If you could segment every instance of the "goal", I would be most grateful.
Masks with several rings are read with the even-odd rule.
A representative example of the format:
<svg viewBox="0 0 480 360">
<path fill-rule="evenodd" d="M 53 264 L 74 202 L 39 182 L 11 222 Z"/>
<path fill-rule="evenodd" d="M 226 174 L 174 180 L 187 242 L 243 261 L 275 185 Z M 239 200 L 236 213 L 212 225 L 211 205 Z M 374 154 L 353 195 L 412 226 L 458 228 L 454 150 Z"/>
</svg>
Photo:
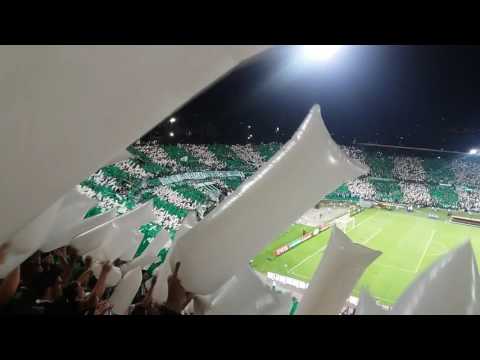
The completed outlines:
<svg viewBox="0 0 480 360">
<path fill-rule="evenodd" d="M 344 233 L 354 228 L 355 226 L 355 218 L 350 216 L 351 215 L 345 215 L 335 220 L 335 224 L 338 228 L 339 229 L 343 231 Z"/>
</svg>

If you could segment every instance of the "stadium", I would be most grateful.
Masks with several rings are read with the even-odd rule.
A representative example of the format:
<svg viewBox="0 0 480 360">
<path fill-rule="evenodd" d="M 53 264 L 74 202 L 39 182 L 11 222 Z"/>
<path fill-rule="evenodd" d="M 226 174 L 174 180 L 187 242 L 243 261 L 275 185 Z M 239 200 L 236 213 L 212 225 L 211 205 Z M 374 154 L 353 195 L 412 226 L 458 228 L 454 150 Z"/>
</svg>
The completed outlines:
<svg viewBox="0 0 480 360">
<path fill-rule="evenodd" d="M 335 223 L 355 241 L 388 254 L 372 264 L 358 283 L 352 295 L 358 297 L 361 287 L 367 287 L 379 302 L 387 306 L 392 305 L 417 275 L 448 251 L 457 247 L 466 239 L 471 239 L 476 252 L 480 237 L 479 218 L 480 202 L 478 177 L 480 162 L 477 157 L 467 154 L 453 154 L 433 150 L 399 149 L 380 146 L 344 146 L 345 153 L 368 166 L 369 174 L 362 178 L 342 185 L 319 201 L 317 206 L 306 213 L 294 224 L 252 259 L 251 266 L 262 274 L 276 280 L 277 286 L 284 286 L 301 295 L 305 283 L 309 282 L 321 259 L 330 235 L 329 227 Z M 167 145 L 140 142 L 129 147 L 131 158 L 103 168 L 81 183 L 79 191 L 99 201 L 99 205 L 89 210 L 85 216 L 92 216 L 114 208 L 121 212 L 153 197 L 159 222 L 144 225 L 141 229 L 144 236 L 135 255 L 140 255 L 162 227 L 168 229 L 173 239 L 175 231 L 189 211 L 200 208 L 199 218 L 205 216 L 223 197 L 228 195 L 275 154 L 282 147 L 279 143 L 236 145 L 193 145 L 189 144 Z M 315 229 L 322 229 L 318 234 L 277 256 L 274 252 Z M 163 178 L 178 175 L 178 183 L 161 185 Z M 148 269 L 151 273 L 162 262 L 157 262 Z M 288 277 L 302 282 L 294 287 Z M 167 251 L 166 247 L 159 254 L 163 260 Z M 143 182 L 149 187 L 140 189 Z"/>
<path fill-rule="evenodd" d="M 476 287 L 468 296 L 468 289 L 478 274 L 476 262 L 480 253 L 480 159 L 475 152 L 450 151 L 438 148 L 355 142 L 336 143 L 324 121 L 323 109 L 315 104 L 288 141 L 250 141 L 234 144 L 165 140 L 160 124 L 122 148 L 133 134 L 124 129 L 126 136 L 116 139 L 107 127 L 95 125 L 101 135 L 93 136 L 91 149 L 73 138 L 68 160 L 62 163 L 62 130 L 46 143 L 53 144 L 48 161 L 24 157 L 22 161 L 6 157 L 5 163 L 27 169 L 21 183 L 5 180 L 13 197 L 30 201 L 29 214 L 23 214 L 19 207 L 6 208 L 5 224 L 16 219 L 24 226 L 1 236 L 0 286 L 15 286 L 2 308 L 7 313 L 29 296 L 31 286 L 36 296 L 35 311 L 80 311 L 85 314 L 226 314 L 363 314 L 480 313 Z M 72 277 L 76 270 L 76 280 L 61 290 L 62 295 L 54 295 L 58 277 Z M 465 290 L 439 306 L 436 299 L 450 291 L 449 285 Z M 33 181 L 31 174 L 40 173 L 39 164 L 50 169 L 49 182 Z M 176 289 L 185 299 L 180 306 L 170 299 L 172 278 L 178 280 Z M 169 137 L 174 138 L 175 117 L 165 116 Z M 108 162 L 100 155 L 110 140 L 112 144 Z M 79 301 L 80 287 L 88 288 L 97 298 L 86 295 Z M 27 180 L 36 186 L 35 194 L 26 196 Z M 33 269 L 41 266 L 50 279 L 40 278 Z M 56 195 L 40 198 L 56 184 Z M 123 115 L 120 111 L 105 118 L 111 119 Z M 19 273 L 32 275 L 21 280 Z M 451 285 L 454 274 L 460 281 Z M 55 304 L 51 309 L 44 302 Z"/>
</svg>

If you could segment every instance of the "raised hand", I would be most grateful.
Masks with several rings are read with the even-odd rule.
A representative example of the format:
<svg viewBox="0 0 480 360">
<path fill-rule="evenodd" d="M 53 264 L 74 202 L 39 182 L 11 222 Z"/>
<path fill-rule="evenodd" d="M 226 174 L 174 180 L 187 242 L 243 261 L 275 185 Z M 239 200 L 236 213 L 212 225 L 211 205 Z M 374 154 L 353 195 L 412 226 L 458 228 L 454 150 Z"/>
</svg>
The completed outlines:
<svg viewBox="0 0 480 360">
<path fill-rule="evenodd" d="M 112 268 L 112 263 L 111 265 L 110 261 L 105 261 L 107 262 L 103 263 L 102 268 L 102 273 L 108 273 L 110 272 Z"/>
<path fill-rule="evenodd" d="M 186 291 L 182 285 L 180 280 L 178 276 L 180 267 L 180 262 L 177 262 L 175 266 L 174 272 L 169 276 L 168 281 L 168 294 L 167 301 L 165 304 L 166 307 L 175 312 L 180 313 L 185 307 L 188 303 L 193 297 L 192 293 Z"/>
</svg>

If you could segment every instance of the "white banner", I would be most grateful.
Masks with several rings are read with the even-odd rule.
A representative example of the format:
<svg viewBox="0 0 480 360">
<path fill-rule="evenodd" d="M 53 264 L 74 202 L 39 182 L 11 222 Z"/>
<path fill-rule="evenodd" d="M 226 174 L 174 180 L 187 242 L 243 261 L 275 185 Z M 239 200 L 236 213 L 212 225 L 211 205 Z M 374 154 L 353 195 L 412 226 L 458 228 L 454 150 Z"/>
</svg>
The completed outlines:
<svg viewBox="0 0 480 360">
<path fill-rule="evenodd" d="M 309 285 L 307 282 L 304 282 L 296 279 L 281 275 L 276 273 L 268 272 L 267 274 L 267 278 L 273 281 L 292 286 L 299 289 L 307 289 Z"/>
<path fill-rule="evenodd" d="M 190 172 L 182 174 L 165 177 L 158 179 L 162 185 L 167 185 L 184 181 L 189 180 L 204 180 L 212 178 L 220 178 L 235 177 L 239 177 L 244 178 L 245 174 L 240 171 L 207 171 L 203 172 Z"/>
</svg>

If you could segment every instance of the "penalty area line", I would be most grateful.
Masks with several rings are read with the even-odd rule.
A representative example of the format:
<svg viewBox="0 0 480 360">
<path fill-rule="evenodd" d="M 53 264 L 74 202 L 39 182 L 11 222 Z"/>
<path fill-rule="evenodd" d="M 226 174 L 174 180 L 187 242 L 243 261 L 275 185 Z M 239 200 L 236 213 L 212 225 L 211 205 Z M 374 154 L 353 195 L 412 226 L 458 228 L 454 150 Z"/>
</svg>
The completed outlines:
<svg viewBox="0 0 480 360">
<path fill-rule="evenodd" d="M 436 232 L 436 230 L 432 230 L 431 236 L 427 244 L 419 261 L 415 269 L 415 273 L 418 272 L 419 269 L 431 244 L 433 240 L 434 236 Z"/>
<path fill-rule="evenodd" d="M 325 249 L 327 246 L 328 245 L 324 245 L 323 247 L 317 250 L 313 253 L 308 256 L 288 270 L 289 273 L 293 273 L 294 270 L 303 264 L 314 256 L 325 250 Z"/>
</svg>

